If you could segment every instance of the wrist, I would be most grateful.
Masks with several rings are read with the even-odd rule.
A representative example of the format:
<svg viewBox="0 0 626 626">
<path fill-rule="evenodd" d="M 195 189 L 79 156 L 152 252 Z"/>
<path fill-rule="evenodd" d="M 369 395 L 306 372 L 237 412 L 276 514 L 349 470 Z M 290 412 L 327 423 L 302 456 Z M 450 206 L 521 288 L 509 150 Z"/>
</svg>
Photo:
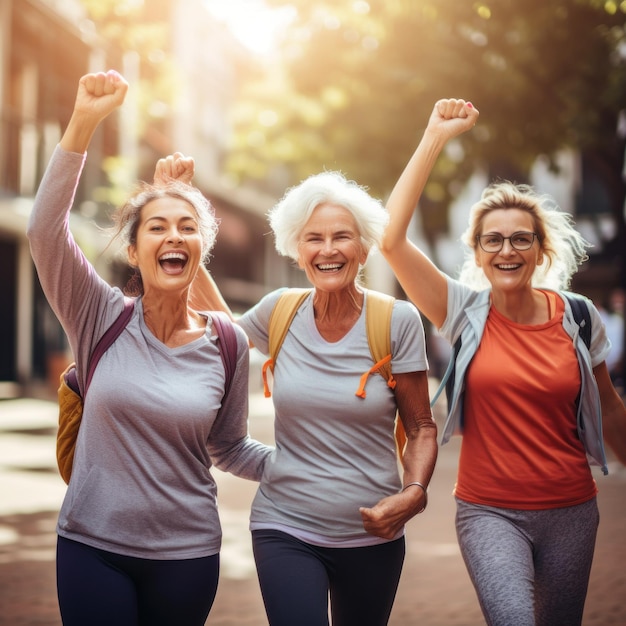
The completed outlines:
<svg viewBox="0 0 626 626">
<path fill-rule="evenodd" d="M 426 508 L 428 504 L 428 492 L 427 487 L 422 484 L 421 482 L 417 481 L 413 481 L 403 486 L 402 493 L 411 487 L 415 487 L 420 488 L 423 492 L 423 496 L 424 502 L 423 507 L 416 513 L 418 514 L 423 512 Z"/>
<path fill-rule="evenodd" d="M 436 127 L 427 127 L 423 134 L 423 138 L 432 148 L 438 152 L 442 151 L 445 146 L 450 138 L 449 136 L 445 134 L 442 130 Z"/>
<path fill-rule="evenodd" d="M 97 129 L 101 120 L 96 116 L 74 111 L 66 129 L 60 141 L 61 147 L 70 152 L 83 153 L 87 150 L 91 141 L 93 135 Z"/>
</svg>

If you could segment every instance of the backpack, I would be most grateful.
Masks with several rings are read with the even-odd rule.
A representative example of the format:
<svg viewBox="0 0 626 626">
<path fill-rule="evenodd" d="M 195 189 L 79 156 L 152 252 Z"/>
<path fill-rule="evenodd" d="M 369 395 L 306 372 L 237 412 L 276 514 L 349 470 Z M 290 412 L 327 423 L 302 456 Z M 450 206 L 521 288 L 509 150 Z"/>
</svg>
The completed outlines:
<svg viewBox="0 0 626 626">
<path fill-rule="evenodd" d="M 354 394 L 361 398 L 366 399 L 365 386 L 370 375 L 377 372 L 387 381 L 387 385 L 392 389 L 397 385 L 391 371 L 391 318 L 395 298 L 379 292 L 367 290 L 366 320 L 367 338 L 374 365 L 361 375 L 358 388 Z M 288 289 L 281 294 L 274 307 L 270 316 L 268 331 L 269 359 L 263 364 L 262 371 L 264 396 L 270 398 L 271 394 L 267 380 L 267 370 L 273 371 L 278 354 L 295 314 L 306 297 L 311 293 L 312 289 Z M 396 415 L 395 426 L 395 435 L 398 452 L 400 456 L 406 442 L 406 437 L 401 420 Z"/>
<path fill-rule="evenodd" d="M 71 476 L 76 442 L 82 417 L 84 401 L 79 388 L 77 375 L 76 364 L 72 362 L 60 376 L 60 384 L 58 390 L 59 415 L 56 442 L 56 450 L 57 464 L 61 477 L 67 485 Z M 99 340 L 89 359 L 85 384 L 85 395 L 89 386 L 97 364 L 102 356 L 110 346 L 116 340 L 128 323 L 134 310 L 134 299 L 125 298 L 124 309 L 118 317 Z"/>
<path fill-rule="evenodd" d="M 218 340 L 220 356 L 225 370 L 225 389 L 223 398 L 225 398 L 229 392 L 234 377 L 237 361 L 237 340 L 232 321 L 230 319 L 227 314 L 221 311 L 211 311 L 211 318 L 214 324 Z"/>
<path fill-rule="evenodd" d="M 119 336 L 130 320 L 134 309 L 134 300 L 126 297 L 123 311 L 99 340 L 88 362 L 84 395 L 80 394 L 75 363 L 70 364 L 60 376 L 60 385 L 58 390 L 59 412 L 59 423 L 56 441 L 57 464 L 61 476 L 67 485 L 70 480 L 77 437 L 83 411 L 84 400 L 96 367 L 101 357 Z M 232 322 L 223 312 L 212 312 L 211 315 L 219 341 L 223 349 L 219 349 L 225 371 L 225 397 L 229 392 L 235 370 L 237 358 L 237 341 Z"/>
<path fill-rule="evenodd" d="M 570 305 L 574 319 L 579 328 L 579 334 L 588 350 L 591 344 L 592 327 L 591 318 L 588 307 L 583 297 L 571 292 L 562 292 L 568 301 Z M 459 336 L 454 344 L 449 362 L 440 384 L 431 401 L 431 408 L 433 407 L 443 390 L 445 389 L 447 398 L 449 403 L 454 388 L 456 359 L 462 343 L 461 336 Z"/>
<path fill-rule="evenodd" d="M 592 329 L 591 318 L 588 307 L 584 299 L 579 295 L 569 292 L 563 292 L 571 307 L 575 322 L 579 325 L 579 334 L 588 349 L 590 350 Z"/>
</svg>

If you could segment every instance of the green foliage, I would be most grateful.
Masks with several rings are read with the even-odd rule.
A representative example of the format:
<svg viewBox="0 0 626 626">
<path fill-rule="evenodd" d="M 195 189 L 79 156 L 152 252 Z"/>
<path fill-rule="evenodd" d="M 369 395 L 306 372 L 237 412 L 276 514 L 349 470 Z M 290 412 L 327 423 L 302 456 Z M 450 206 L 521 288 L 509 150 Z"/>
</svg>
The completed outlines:
<svg viewBox="0 0 626 626">
<path fill-rule="evenodd" d="M 381 196 L 386 195 L 415 147 L 436 100 L 443 97 L 457 97 L 472 101 L 482 113 L 477 129 L 461 138 L 457 149 L 440 160 L 426 191 L 426 203 L 447 203 L 477 164 L 484 164 L 491 175 L 526 180 L 532 163 L 539 154 L 551 159 L 563 147 L 590 149 L 617 159 L 615 139 L 618 114 L 626 105 L 626 64 L 618 51 L 625 42 L 624 15 L 626 4 L 593 0 L 480 0 L 472 3 L 455 0 L 318 0 L 267 0 L 271 6 L 297 6 L 298 17 L 281 42 L 280 64 L 268 68 L 268 75 L 245 87 L 241 98 L 245 105 L 236 112 L 237 140 L 229 165 L 238 175 L 265 177 L 280 165 L 289 172 L 291 183 L 322 169 L 340 169 Z M 445 218 L 426 226 L 431 233 L 445 228 Z"/>
<path fill-rule="evenodd" d="M 136 123 L 132 129 L 137 137 L 145 137 L 148 128 L 154 133 L 164 132 L 172 111 L 174 94 L 178 93 L 177 74 L 170 51 L 170 25 L 167 20 L 167 3 L 158 3 L 161 10 L 156 10 L 155 0 L 81 0 L 94 24 L 97 34 L 107 43 L 108 61 L 132 81 L 132 87 L 137 103 Z M 110 158 L 104 162 L 103 169 L 110 183 L 108 187 L 98 188 L 93 196 L 102 204 L 118 204 L 135 181 L 128 178 L 134 175 L 135 169 L 121 158 Z"/>
</svg>

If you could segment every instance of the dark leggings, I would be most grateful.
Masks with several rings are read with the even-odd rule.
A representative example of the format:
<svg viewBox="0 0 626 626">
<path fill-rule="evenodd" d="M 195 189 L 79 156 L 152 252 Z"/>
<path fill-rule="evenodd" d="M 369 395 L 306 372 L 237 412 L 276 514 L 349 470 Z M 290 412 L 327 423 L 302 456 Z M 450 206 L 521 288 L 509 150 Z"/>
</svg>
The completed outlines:
<svg viewBox="0 0 626 626">
<path fill-rule="evenodd" d="M 311 545 L 280 531 L 260 530 L 252 532 L 252 540 L 259 581 L 270 626 L 328 626 L 328 597 L 330 592 L 330 603 L 333 626 L 385 626 L 388 622 L 397 589 L 405 555 L 405 538 L 368 547 L 346 548 L 328 548 Z"/>
<path fill-rule="evenodd" d="M 201 558 L 181 560 L 157 560 L 128 557 L 93 548 L 81 543 L 59 537 L 57 544 L 57 586 L 60 610 L 64 626 L 179 626 L 204 626 L 216 594 L 219 574 L 219 555 Z"/>
</svg>

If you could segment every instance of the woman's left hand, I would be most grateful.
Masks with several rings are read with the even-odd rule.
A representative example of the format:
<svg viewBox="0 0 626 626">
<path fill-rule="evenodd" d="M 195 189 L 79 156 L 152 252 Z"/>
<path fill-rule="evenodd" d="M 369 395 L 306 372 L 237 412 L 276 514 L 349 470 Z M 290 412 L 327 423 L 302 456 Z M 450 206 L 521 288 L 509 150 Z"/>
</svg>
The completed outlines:
<svg viewBox="0 0 626 626">
<path fill-rule="evenodd" d="M 364 529 L 371 534 L 386 539 L 393 539 L 396 535 L 409 520 L 424 509 L 426 496 L 421 488 L 417 488 L 386 497 L 381 500 L 372 508 L 363 507 L 359 509 L 363 522 Z"/>
<path fill-rule="evenodd" d="M 416 482 L 428 486 L 437 459 L 437 428 L 432 416 L 429 399 L 428 376 L 425 370 L 393 375 L 396 381 L 395 394 L 398 409 L 407 438 L 402 458 L 404 469 L 403 484 L 413 486 L 397 494 L 383 498 L 373 508 L 363 507 L 359 508 L 365 530 L 369 533 L 385 539 L 392 539 L 411 518 L 423 511 L 426 505 L 426 493 Z"/>
</svg>

